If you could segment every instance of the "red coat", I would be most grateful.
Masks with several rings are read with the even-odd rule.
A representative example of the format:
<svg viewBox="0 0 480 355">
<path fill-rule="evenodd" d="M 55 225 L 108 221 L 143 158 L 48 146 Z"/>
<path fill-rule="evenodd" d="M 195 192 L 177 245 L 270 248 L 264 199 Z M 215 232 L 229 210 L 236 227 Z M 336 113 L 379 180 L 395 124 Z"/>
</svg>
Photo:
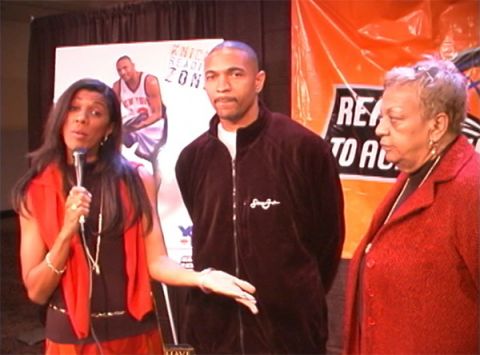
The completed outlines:
<svg viewBox="0 0 480 355">
<path fill-rule="evenodd" d="M 411 194 L 396 211 L 387 223 L 383 222 L 408 176 L 402 174 L 375 213 L 368 231 L 351 260 L 347 288 L 345 315 L 345 353 L 383 354 L 387 353 L 408 354 L 433 353 L 442 354 L 478 354 L 480 350 L 479 315 L 479 245 L 480 189 L 480 157 L 463 136 L 455 142 L 423 185 Z M 357 301 L 362 308 L 361 326 L 362 334 L 358 333 L 358 312 L 355 307 Z M 360 262 L 363 255 L 366 259 L 360 289 L 359 284 Z M 367 244 L 374 241 L 368 254 L 364 253 Z M 359 299 L 359 289 L 364 291 Z"/>
</svg>

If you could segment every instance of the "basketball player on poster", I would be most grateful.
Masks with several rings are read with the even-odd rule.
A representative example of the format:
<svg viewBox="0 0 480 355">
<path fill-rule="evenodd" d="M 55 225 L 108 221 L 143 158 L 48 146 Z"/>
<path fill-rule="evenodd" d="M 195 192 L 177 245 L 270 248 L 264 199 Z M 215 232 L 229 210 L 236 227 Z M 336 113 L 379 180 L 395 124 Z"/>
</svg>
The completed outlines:
<svg viewBox="0 0 480 355">
<path fill-rule="evenodd" d="M 161 176 L 158 161 L 158 154 L 161 147 L 165 144 L 167 137 L 167 125 L 166 108 L 162 101 L 160 88 L 158 80 L 156 76 L 136 70 L 135 65 L 129 56 L 124 55 L 119 58 L 116 63 L 116 68 L 120 78 L 113 85 L 113 89 L 121 103 L 123 122 L 123 144 L 132 151 L 135 156 L 150 163 L 155 177 L 157 192 L 160 186 Z M 130 160 L 131 156 L 125 156 Z"/>
</svg>

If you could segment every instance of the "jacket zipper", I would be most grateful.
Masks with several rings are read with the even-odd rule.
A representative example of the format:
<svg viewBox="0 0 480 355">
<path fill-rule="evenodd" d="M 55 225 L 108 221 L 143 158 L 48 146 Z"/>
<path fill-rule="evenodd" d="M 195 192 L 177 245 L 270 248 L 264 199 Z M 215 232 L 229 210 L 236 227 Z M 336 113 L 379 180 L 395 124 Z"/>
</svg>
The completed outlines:
<svg viewBox="0 0 480 355">
<path fill-rule="evenodd" d="M 233 204 L 232 208 L 233 214 L 232 213 L 233 231 L 234 252 L 235 268 L 235 276 L 240 278 L 239 269 L 239 257 L 238 244 L 237 221 L 237 213 L 236 190 L 236 168 L 235 159 L 232 159 L 232 200 Z M 245 354 L 244 341 L 243 320 L 241 315 L 241 311 L 240 307 L 237 307 L 238 311 L 239 328 L 240 348 L 242 354 Z"/>
</svg>

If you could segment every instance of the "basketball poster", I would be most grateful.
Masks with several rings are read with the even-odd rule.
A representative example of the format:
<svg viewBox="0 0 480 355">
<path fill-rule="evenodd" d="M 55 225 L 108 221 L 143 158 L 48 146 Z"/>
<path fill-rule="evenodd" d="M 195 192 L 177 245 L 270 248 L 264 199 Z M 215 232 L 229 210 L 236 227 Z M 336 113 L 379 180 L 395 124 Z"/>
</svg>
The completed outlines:
<svg viewBox="0 0 480 355">
<path fill-rule="evenodd" d="M 191 267 L 191 236 L 192 224 L 182 200 L 175 176 L 174 168 L 178 155 L 185 146 L 207 129 L 210 118 L 214 115 L 214 111 L 203 88 L 203 61 L 208 52 L 216 45 L 222 42 L 221 38 L 201 40 L 149 42 L 121 44 L 93 45 L 57 48 L 56 55 L 54 101 L 74 82 L 83 78 L 93 78 L 102 81 L 113 88 L 121 100 L 123 127 L 123 142 L 122 153 L 127 159 L 138 162 L 154 174 L 158 186 L 157 205 L 168 253 L 172 258 L 186 267 Z M 139 80 L 131 85 L 133 75 Z M 152 115 L 157 110 L 159 115 Z"/>
</svg>

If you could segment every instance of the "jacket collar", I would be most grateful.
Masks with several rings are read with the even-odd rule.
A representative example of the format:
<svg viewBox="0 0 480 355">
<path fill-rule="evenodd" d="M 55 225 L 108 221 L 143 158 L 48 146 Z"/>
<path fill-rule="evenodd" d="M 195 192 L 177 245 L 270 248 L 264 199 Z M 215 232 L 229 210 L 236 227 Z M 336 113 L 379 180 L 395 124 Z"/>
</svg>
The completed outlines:
<svg viewBox="0 0 480 355">
<path fill-rule="evenodd" d="M 438 184 L 449 181 L 455 178 L 464 166 L 472 157 L 475 153 L 474 149 L 464 136 L 459 136 L 445 154 L 424 184 L 417 189 L 397 210 L 392 216 L 385 226 L 398 221 L 410 215 L 431 205 L 434 201 L 436 191 L 435 186 Z M 375 231 L 382 227 L 383 222 L 405 183 L 408 178 L 407 174 L 401 173 L 398 178 L 396 183 L 392 189 L 378 209 L 381 213 L 376 220 L 376 226 L 372 226 Z"/>
<path fill-rule="evenodd" d="M 272 114 L 263 103 L 260 99 L 259 104 L 259 114 L 256 120 L 252 122 L 249 126 L 241 128 L 237 130 L 237 153 L 246 148 L 252 143 L 259 137 L 261 133 L 268 124 L 270 122 Z M 219 118 L 217 114 L 215 114 L 210 121 L 209 126 L 209 134 L 214 137 L 218 139 L 218 125 L 220 122 Z"/>
</svg>

